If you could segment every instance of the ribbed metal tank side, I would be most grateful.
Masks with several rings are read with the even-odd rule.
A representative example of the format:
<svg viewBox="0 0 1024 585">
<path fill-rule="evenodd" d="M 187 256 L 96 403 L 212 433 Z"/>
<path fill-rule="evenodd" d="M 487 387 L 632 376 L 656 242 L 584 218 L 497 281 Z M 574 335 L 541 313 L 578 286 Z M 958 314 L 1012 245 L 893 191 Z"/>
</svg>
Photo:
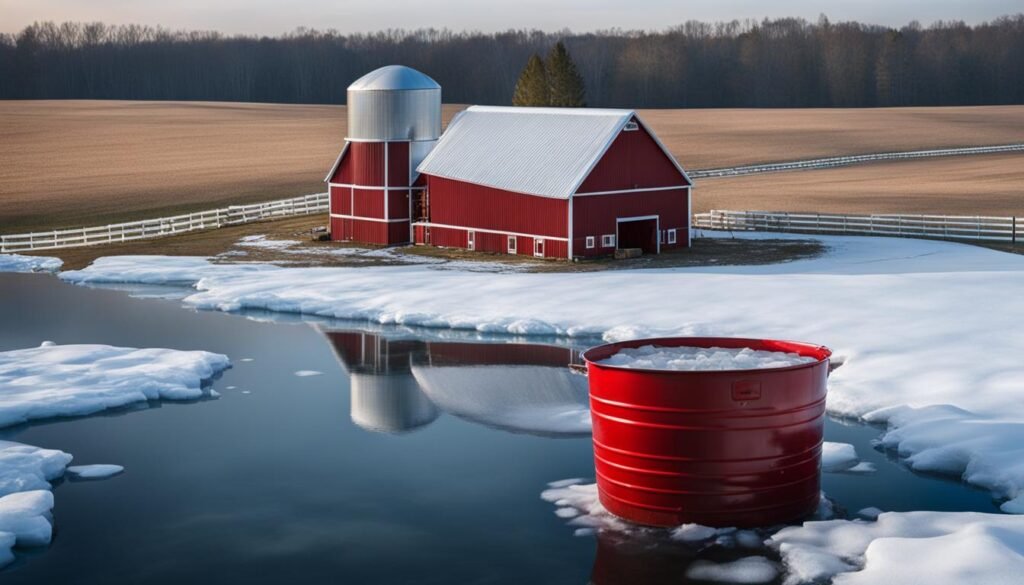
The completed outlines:
<svg viewBox="0 0 1024 585">
<path fill-rule="evenodd" d="M 671 526 L 692 522 L 712 526 L 764 526 L 796 520 L 814 511 L 819 499 L 820 469 L 829 349 L 816 345 L 769 340 L 725 338 L 669 338 L 628 341 L 594 348 L 583 354 L 588 366 L 595 463 L 600 500 L 613 514 L 644 524 Z M 597 363 L 624 348 L 645 345 L 668 347 L 725 347 L 792 352 L 815 358 L 814 362 L 783 368 L 725 371 L 655 371 L 608 366 Z"/>
<path fill-rule="evenodd" d="M 355 140 L 415 140 L 435 140 L 441 136 L 441 89 L 416 89 L 414 90 L 349 90 L 348 95 L 348 138 Z"/>
</svg>

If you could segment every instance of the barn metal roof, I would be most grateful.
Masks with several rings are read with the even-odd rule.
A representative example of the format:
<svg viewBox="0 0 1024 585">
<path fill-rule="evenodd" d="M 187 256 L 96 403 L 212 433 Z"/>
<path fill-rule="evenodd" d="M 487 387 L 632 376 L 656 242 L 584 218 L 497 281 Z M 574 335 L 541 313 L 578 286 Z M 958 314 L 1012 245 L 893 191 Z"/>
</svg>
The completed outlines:
<svg viewBox="0 0 1024 585">
<path fill-rule="evenodd" d="M 567 200 L 576 191 L 627 123 L 637 115 L 634 111 L 622 109 L 499 107 L 492 106 L 473 106 L 459 114 L 452 120 L 432 151 L 416 169 L 420 173 L 468 182 L 515 192 Z M 685 175 L 672 156 L 666 152 L 681 173 Z"/>
<path fill-rule="evenodd" d="M 348 87 L 348 91 L 380 91 L 441 89 L 439 84 L 428 76 L 414 69 L 400 65 L 391 65 L 376 69 L 359 78 Z"/>
</svg>

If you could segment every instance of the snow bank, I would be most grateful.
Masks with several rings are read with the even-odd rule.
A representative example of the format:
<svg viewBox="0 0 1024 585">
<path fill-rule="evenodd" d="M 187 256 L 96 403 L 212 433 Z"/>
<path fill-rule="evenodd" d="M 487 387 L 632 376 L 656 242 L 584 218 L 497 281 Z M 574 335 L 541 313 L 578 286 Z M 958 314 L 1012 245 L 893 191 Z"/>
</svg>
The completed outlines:
<svg viewBox="0 0 1024 585">
<path fill-rule="evenodd" d="M 0 427 L 52 417 L 85 415 L 135 402 L 156 399 L 196 399 L 203 395 L 202 382 L 229 367 L 227 356 L 201 351 L 182 351 L 166 349 L 144 349 L 122 348 L 103 345 L 44 345 L 37 348 L 0 352 Z"/>
<path fill-rule="evenodd" d="M 731 266 L 576 273 L 482 274 L 417 266 L 366 268 L 286 268 L 214 265 L 201 259 L 127 257 L 101 260 L 85 270 L 62 273 L 70 282 L 193 282 L 198 290 L 183 301 L 195 307 L 225 310 L 262 309 L 395 324 L 453 328 L 523 335 L 601 335 L 608 340 L 667 335 L 712 335 L 800 339 L 829 346 L 846 364 L 831 374 L 827 409 L 833 414 L 867 418 L 903 430 L 891 438 L 908 457 L 927 450 L 940 459 L 916 462 L 1000 486 L 998 494 L 1013 498 L 1024 491 L 1024 467 L 1008 458 L 1024 429 L 1024 329 L 1007 325 L 1024 322 L 1024 257 L 972 246 L 924 240 L 742 233 L 737 238 L 820 239 L 830 250 L 818 258 L 765 266 Z M 927 421 L 931 415 L 923 406 L 953 405 L 962 411 L 948 434 L 924 425 L 906 431 L 911 423 Z M 1008 508 L 1024 509 L 1024 500 Z"/>
<path fill-rule="evenodd" d="M 770 539 L 771 545 L 780 551 L 788 573 L 786 584 L 809 583 L 834 578 L 835 585 L 851 585 L 887 583 L 927 583 L 931 585 L 982 583 L 988 585 L 1017 584 L 1024 569 L 1024 517 L 981 513 L 919 512 L 892 513 L 881 513 L 876 522 L 839 520 L 806 523 L 802 526 L 783 529 Z"/>
<path fill-rule="evenodd" d="M 105 479 L 124 472 L 124 467 L 119 465 L 109 464 L 93 464 L 89 465 L 69 466 L 66 471 L 74 477 L 82 479 Z"/>
<path fill-rule="evenodd" d="M 36 256 L 29 256 L 17 254 L 0 254 L 0 272 L 55 272 L 60 269 L 63 263 L 59 258 Z"/>
<path fill-rule="evenodd" d="M 51 486 L 49 482 L 61 476 L 72 459 L 71 455 L 62 451 L 41 448 L 9 441 L 0 441 L 0 496 L 26 491 L 39 490 L 48 490 Z"/>
<path fill-rule="evenodd" d="M 611 356 L 598 362 L 603 365 L 640 369 L 690 371 L 717 370 L 740 370 L 788 367 L 818 361 L 814 358 L 801 356 L 795 353 L 764 351 L 747 348 L 738 349 L 714 347 L 710 348 L 688 347 L 663 347 L 652 345 L 647 345 L 636 348 L 624 348 Z"/>
</svg>

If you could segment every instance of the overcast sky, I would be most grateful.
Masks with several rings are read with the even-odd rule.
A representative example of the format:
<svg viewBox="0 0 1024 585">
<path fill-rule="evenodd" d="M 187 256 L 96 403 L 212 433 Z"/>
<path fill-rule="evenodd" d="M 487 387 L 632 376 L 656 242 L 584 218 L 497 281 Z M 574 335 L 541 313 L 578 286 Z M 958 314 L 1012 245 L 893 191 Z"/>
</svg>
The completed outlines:
<svg viewBox="0 0 1024 585">
<path fill-rule="evenodd" d="M 710 20 L 795 16 L 813 20 L 823 11 L 831 20 L 856 20 L 868 23 L 899 26 L 915 19 L 926 25 L 936 20 L 963 20 L 971 24 L 1024 10 L 1022 0 L 778 0 L 769 3 L 762 0 L 347 0 L 0 0 L 0 32 L 14 32 L 34 21 L 96 21 L 160 25 L 174 29 L 216 30 L 231 33 L 276 35 L 302 26 L 321 29 L 333 28 L 343 32 L 371 31 L 391 28 L 447 27 L 451 29 L 492 31 L 519 28 L 584 31 L 616 27 L 627 29 L 659 29 L 691 19 Z"/>
</svg>

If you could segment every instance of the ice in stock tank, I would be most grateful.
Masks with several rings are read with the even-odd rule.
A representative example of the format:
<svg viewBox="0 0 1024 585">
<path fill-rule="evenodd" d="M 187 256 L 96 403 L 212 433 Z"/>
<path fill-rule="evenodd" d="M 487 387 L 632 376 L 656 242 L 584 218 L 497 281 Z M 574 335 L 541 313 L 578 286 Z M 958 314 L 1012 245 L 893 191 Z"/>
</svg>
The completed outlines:
<svg viewBox="0 0 1024 585">
<path fill-rule="evenodd" d="M 696 523 L 711 526 L 764 526 L 796 520 L 815 512 L 820 496 L 820 466 L 830 349 L 807 343 L 760 339 L 692 337 L 632 340 L 595 347 L 584 352 L 589 379 L 595 465 L 600 501 L 612 514 L 640 524 L 663 526 Z M 651 345 L 662 347 L 732 348 L 795 353 L 814 361 L 786 367 L 739 370 L 649 370 L 597 363 L 625 349 Z"/>
</svg>

